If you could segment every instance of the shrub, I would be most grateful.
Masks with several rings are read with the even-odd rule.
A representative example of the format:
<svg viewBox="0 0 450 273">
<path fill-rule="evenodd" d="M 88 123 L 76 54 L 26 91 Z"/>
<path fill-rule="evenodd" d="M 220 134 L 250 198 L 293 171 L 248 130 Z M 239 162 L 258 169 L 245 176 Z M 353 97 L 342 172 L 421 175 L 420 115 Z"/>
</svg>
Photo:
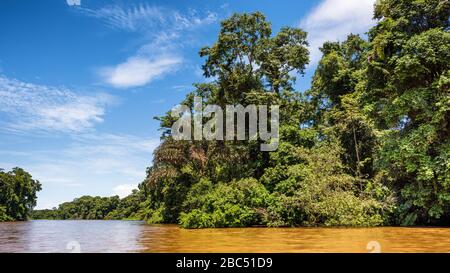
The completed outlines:
<svg viewBox="0 0 450 273">
<path fill-rule="evenodd" d="M 222 183 L 214 185 L 208 180 L 202 180 L 192 187 L 187 196 L 184 206 L 184 210 L 180 215 L 179 222 L 182 227 L 189 228 L 228 227 L 241 227 L 262 224 L 262 219 L 261 214 L 267 207 L 270 196 L 264 186 L 255 179 L 243 179 L 226 184 Z"/>
</svg>

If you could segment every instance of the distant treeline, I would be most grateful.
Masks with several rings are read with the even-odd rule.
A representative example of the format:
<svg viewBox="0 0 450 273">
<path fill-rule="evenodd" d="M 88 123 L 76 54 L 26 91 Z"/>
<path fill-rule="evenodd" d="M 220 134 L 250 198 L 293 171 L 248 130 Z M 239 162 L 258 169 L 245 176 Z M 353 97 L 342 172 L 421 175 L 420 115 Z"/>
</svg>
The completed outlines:
<svg viewBox="0 0 450 273">
<path fill-rule="evenodd" d="M 34 219 L 61 220 L 82 220 L 121 220 L 128 219 L 132 220 L 137 219 L 143 219 L 137 213 L 141 205 L 145 199 L 140 191 L 136 190 L 131 194 L 121 200 L 119 196 L 105 197 L 100 197 L 84 196 L 74 199 L 73 201 L 60 204 L 57 208 L 40 210 L 35 210 L 31 212 L 31 218 Z"/>
</svg>

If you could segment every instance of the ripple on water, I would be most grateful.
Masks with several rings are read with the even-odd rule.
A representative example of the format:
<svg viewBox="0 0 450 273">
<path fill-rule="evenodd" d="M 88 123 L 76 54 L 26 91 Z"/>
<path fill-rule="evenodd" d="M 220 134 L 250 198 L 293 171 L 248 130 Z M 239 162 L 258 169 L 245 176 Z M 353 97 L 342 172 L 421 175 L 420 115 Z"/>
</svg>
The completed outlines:
<svg viewBox="0 0 450 273">
<path fill-rule="evenodd" d="M 175 225 L 149 225 L 139 221 L 93 221 L 75 220 L 57 221 L 38 220 L 36 221 L 0 223 L 0 252 L 367 252 L 371 251 L 392 252 L 450 252 L 450 228 L 408 228 L 394 227 L 372 228 L 248 228 L 191 230 L 181 229 Z"/>
</svg>

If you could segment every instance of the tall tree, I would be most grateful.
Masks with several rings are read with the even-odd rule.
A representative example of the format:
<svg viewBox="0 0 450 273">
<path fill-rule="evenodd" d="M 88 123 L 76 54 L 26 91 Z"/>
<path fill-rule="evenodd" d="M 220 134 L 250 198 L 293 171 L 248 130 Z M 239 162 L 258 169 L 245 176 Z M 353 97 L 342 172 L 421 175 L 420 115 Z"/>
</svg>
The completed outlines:
<svg viewBox="0 0 450 273">
<path fill-rule="evenodd" d="M 449 223 L 450 218 L 450 91 L 450 35 L 449 30 L 450 2 L 446 0 L 381 0 L 375 7 L 375 17 L 380 22 L 369 31 L 370 50 L 368 60 L 366 101 L 374 119 L 383 131 L 382 146 L 377 163 L 378 169 L 386 173 L 386 181 L 393 181 L 393 187 L 398 190 L 400 199 L 399 222 L 406 225 L 415 224 Z"/>
<path fill-rule="evenodd" d="M 33 179 L 32 176 L 21 168 L 15 168 L 8 172 L 0 171 L 0 219 L 7 220 L 27 220 L 28 217 L 31 211 L 36 204 L 37 197 L 36 193 L 41 190 L 41 185 L 39 181 Z"/>
</svg>

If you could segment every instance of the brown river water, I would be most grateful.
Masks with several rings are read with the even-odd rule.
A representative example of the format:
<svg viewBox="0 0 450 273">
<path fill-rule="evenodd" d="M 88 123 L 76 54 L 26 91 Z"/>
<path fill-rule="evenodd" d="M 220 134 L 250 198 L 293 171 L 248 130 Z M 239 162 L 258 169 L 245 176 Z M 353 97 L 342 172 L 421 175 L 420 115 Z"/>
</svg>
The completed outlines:
<svg viewBox="0 0 450 273">
<path fill-rule="evenodd" d="M 289 252 L 362 252 L 450 252 L 450 228 L 408 228 L 394 227 L 372 228 L 246 228 L 189 230 L 181 229 L 174 225 L 149 225 L 139 221 L 57 221 L 37 220 L 35 221 L 0 223 L 0 252 L 266 252 L 270 253 Z"/>
</svg>

